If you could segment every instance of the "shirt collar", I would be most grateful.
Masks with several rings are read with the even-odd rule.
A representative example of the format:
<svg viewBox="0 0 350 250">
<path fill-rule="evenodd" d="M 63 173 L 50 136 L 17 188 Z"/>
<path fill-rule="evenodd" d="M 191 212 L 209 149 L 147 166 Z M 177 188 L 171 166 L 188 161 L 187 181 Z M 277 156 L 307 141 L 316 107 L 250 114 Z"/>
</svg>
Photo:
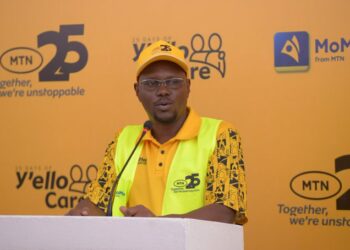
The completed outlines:
<svg viewBox="0 0 350 250">
<path fill-rule="evenodd" d="M 191 108 L 189 108 L 189 113 L 183 125 L 175 136 L 168 141 L 168 142 L 176 140 L 187 140 L 195 138 L 198 135 L 201 123 L 201 119 L 199 115 Z M 150 130 L 145 135 L 143 139 L 144 140 L 150 140 L 158 144 L 158 143 L 152 135 Z"/>
</svg>

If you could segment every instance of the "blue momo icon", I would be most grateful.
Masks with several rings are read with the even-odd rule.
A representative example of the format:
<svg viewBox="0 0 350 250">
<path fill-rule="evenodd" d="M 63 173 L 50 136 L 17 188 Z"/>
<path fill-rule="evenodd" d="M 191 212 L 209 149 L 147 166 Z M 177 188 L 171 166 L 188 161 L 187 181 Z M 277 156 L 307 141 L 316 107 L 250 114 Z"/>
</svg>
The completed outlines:
<svg viewBox="0 0 350 250">
<path fill-rule="evenodd" d="M 274 39 L 274 64 L 276 71 L 280 72 L 291 71 L 304 71 L 308 70 L 309 66 L 309 34 L 303 31 L 301 32 L 279 32 L 275 34 Z"/>
</svg>

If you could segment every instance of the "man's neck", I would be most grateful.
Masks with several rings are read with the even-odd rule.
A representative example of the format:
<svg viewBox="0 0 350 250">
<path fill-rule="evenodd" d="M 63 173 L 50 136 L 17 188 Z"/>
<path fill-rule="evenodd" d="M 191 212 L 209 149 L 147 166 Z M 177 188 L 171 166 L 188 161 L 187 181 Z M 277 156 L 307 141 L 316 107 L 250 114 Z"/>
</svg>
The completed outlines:
<svg viewBox="0 0 350 250">
<path fill-rule="evenodd" d="M 186 113 L 179 119 L 173 123 L 168 123 L 170 124 L 155 122 L 153 123 L 151 133 L 152 131 L 152 136 L 161 144 L 165 143 L 176 135 L 183 125 L 188 116 L 190 110 L 186 109 Z"/>
</svg>

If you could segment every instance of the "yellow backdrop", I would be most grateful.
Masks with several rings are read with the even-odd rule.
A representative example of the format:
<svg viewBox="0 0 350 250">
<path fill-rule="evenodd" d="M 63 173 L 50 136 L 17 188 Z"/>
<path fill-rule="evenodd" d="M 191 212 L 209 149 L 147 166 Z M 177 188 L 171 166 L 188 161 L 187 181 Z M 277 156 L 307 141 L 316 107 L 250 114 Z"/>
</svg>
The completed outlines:
<svg viewBox="0 0 350 250">
<path fill-rule="evenodd" d="M 112 139 L 117 128 L 132 123 L 141 123 L 147 118 L 134 94 L 132 85 L 135 80 L 135 60 L 141 50 L 151 42 L 162 39 L 172 42 L 184 50 L 191 66 L 192 87 L 190 105 L 202 115 L 228 120 L 237 126 L 242 136 L 247 170 L 249 223 L 245 227 L 245 249 L 348 249 L 350 226 L 350 118 L 349 114 L 350 100 L 350 29 L 349 2 L 340 0 L 330 1 L 256 1 L 156 1 L 22 1 L 1 1 L 0 88 L 1 122 L 0 139 L 0 166 L 1 214 L 62 214 L 77 203 L 87 184 L 96 174 L 96 167 L 102 159 L 105 147 Z"/>
</svg>

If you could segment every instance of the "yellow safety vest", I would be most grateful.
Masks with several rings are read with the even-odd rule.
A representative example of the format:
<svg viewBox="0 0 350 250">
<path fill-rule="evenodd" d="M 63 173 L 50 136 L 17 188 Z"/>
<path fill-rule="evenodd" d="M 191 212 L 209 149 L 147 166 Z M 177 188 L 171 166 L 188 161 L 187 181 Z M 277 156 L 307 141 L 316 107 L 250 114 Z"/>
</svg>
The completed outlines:
<svg viewBox="0 0 350 250">
<path fill-rule="evenodd" d="M 189 140 L 185 140 L 180 142 L 171 164 L 169 171 L 163 200 L 162 215 L 173 214 L 183 214 L 204 206 L 205 179 L 209 160 L 216 146 L 216 136 L 219 125 L 221 121 L 209 118 L 201 118 L 201 126 L 197 137 Z M 120 179 L 115 193 L 115 197 L 113 207 L 113 216 L 123 216 L 119 209 L 122 206 L 126 206 L 129 194 L 134 178 L 139 159 L 143 145 L 142 141 L 137 148 L 127 167 L 125 169 Z M 116 148 L 115 158 L 115 165 L 117 173 L 119 173 L 130 154 L 142 130 L 142 125 L 128 126 L 123 129 L 119 135 Z"/>
</svg>

